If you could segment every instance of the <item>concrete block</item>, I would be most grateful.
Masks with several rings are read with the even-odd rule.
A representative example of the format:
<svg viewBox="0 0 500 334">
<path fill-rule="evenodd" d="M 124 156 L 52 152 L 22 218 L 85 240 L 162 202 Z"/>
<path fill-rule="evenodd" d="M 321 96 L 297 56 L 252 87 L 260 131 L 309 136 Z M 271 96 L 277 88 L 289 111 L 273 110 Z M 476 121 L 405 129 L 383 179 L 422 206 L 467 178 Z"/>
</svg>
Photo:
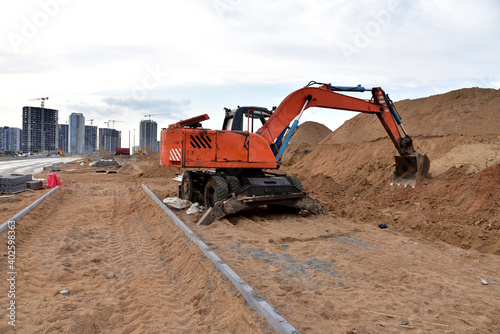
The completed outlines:
<svg viewBox="0 0 500 334">
<path fill-rule="evenodd" d="M 20 174 L 12 174 L 8 176 L 4 176 L 2 179 L 4 187 L 5 186 L 11 186 L 25 183 L 32 180 L 32 174 L 28 174 L 24 175 Z"/>
<path fill-rule="evenodd" d="M 26 184 L 28 189 L 42 189 L 43 187 L 43 182 L 41 181 L 27 181 Z"/>
<path fill-rule="evenodd" d="M 5 193 L 15 193 L 23 191 L 27 189 L 27 187 L 26 183 L 21 183 L 23 184 L 14 185 L 10 185 L 4 186 L 4 190 L 2 191 Z"/>
<path fill-rule="evenodd" d="M 7 176 L 3 178 L 3 182 L 4 186 L 13 186 L 21 183 L 25 183 L 27 181 L 25 181 L 19 177 L 15 176 Z"/>
</svg>

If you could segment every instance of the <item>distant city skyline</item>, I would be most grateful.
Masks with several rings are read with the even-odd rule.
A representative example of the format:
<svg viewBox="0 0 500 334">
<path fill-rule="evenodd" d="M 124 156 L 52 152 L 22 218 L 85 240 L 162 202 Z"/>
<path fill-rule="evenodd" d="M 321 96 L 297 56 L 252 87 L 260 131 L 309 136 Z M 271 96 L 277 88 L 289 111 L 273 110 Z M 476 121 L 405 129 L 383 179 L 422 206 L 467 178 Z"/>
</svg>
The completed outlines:
<svg viewBox="0 0 500 334">
<path fill-rule="evenodd" d="M 57 154 L 59 149 L 66 154 L 84 155 L 103 148 L 114 154 L 115 148 L 122 148 L 122 132 L 109 127 L 101 128 L 96 125 L 85 125 L 85 115 L 81 113 L 72 113 L 69 118 L 69 124 L 57 123 L 59 111 L 54 109 L 48 108 L 26 106 L 22 108 L 23 128 L 19 128 L 0 125 L 0 152 L 8 151 L 30 153 Z M 148 143 L 154 152 L 158 149 L 157 136 L 157 123 L 148 119 L 147 122 L 138 124 L 140 129 L 143 124 L 148 126 L 143 128 L 141 143 Z M 127 138 L 131 151 L 141 147 L 133 145 L 131 133 Z M 105 122 L 108 126 L 114 122 Z"/>
</svg>

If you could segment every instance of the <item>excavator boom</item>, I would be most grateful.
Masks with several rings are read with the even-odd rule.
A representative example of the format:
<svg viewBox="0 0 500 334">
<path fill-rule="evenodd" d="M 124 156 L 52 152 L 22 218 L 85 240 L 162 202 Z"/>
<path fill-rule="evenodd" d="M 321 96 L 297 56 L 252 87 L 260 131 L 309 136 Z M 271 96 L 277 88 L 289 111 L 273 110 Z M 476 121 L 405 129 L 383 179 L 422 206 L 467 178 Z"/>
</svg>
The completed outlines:
<svg viewBox="0 0 500 334">
<path fill-rule="evenodd" d="M 371 89 L 372 96 L 370 100 L 364 100 L 335 92 L 366 92 L 365 88 L 360 86 L 352 87 L 340 87 L 322 83 L 320 87 L 310 87 L 316 82 L 311 82 L 309 85 L 292 93 L 284 99 L 266 123 L 257 131 L 270 145 L 274 145 L 278 148 L 277 161 L 281 160 L 281 155 L 292 136 L 298 127 L 298 119 L 303 111 L 312 107 L 316 107 L 345 110 L 375 114 L 388 134 L 398 152 L 395 158 L 396 168 L 394 174 L 393 183 L 414 186 L 422 181 L 429 170 L 430 164 L 428 157 L 415 151 L 412 140 L 402 125 L 401 119 L 388 95 L 379 86 Z M 402 131 L 405 137 L 401 136 L 398 126 Z M 286 139 L 281 142 L 280 137 Z"/>
</svg>

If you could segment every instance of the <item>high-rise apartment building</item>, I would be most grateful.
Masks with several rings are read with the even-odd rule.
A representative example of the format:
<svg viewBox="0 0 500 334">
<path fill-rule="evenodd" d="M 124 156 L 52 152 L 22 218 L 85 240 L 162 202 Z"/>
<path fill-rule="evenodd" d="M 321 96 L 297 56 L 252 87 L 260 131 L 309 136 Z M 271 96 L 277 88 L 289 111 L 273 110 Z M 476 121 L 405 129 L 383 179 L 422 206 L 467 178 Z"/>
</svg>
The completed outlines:
<svg viewBox="0 0 500 334">
<path fill-rule="evenodd" d="M 21 136 L 22 132 L 20 128 L 10 127 L 5 126 L 0 128 L 0 151 L 11 151 L 13 152 L 21 150 Z"/>
<path fill-rule="evenodd" d="M 91 153 L 97 150 L 97 126 L 85 126 L 85 147 L 84 149 L 86 154 Z"/>
<path fill-rule="evenodd" d="M 108 128 L 99 128 L 99 149 L 103 149 L 108 151 L 112 154 L 114 154 L 116 148 L 120 148 L 121 146 L 121 132 L 114 129 Z"/>
<path fill-rule="evenodd" d="M 157 122 L 150 120 L 142 120 L 140 123 L 140 148 L 151 148 L 154 153 L 159 151 L 157 143 Z"/>
<path fill-rule="evenodd" d="M 57 147 L 60 148 L 63 152 L 68 153 L 69 143 L 69 128 L 68 124 L 58 124 L 58 143 Z"/>
<path fill-rule="evenodd" d="M 58 119 L 58 110 L 36 107 L 24 106 L 22 116 L 23 124 L 21 146 L 22 151 L 26 153 L 41 152 L 47 153 L 55 151 L 58 137 L 57 131 L 58 131 L 57 123 Z"/>
<path fill-rule="evenodd" d="M 69 118 L 69 152 L 73 154 L 85 154 L 85 119 L 82 113 L 72 113 Z"/>
</svg>

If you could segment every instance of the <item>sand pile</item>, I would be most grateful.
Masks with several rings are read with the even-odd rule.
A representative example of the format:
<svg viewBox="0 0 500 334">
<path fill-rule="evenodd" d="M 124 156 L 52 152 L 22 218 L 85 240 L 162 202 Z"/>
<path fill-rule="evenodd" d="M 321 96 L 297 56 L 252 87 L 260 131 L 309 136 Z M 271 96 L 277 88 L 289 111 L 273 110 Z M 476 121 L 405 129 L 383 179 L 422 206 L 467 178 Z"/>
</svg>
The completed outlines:
<svg viewBox="0 0 500 334">
<path fill-rule="evenodd" d="M 184 171 L 179 168 L 169 167 L 160 165 L 160 152 L 153 152 L 146 155 L 138 155 L 133 157 L 138 160 L 133 161 L 129 158 L 119 158 L 121 163 L 123 167 L 119 172 L 126 175 L 132 175 L 138 178 L 172 178 L 180 174 Z"/>
<path fill-rule="evenodd" d="M 290 141 L 290 144 L 316 144 L 320 143 L 323 139 L 332 133 L 330 129 L 324 125 L 316 122 L 308 121 L 300 125 L 300 126 Z"/>
<path fill-rule="evenodd" d="M 368 114 L 360 114 L 345 123 L 312 149 L 292 151 L 293 158 L 286 161 L 285 170 L 300 177 L 307 189 L 323 202 L 326 207 L 337 214 L 365 220 L 375 218 L 390 225 L 417 229 L 426 235 L 438 238 L 462 247 L 500 254 L 499 232 L 500 226 L 500 205 L 498 180 L 500 153 L 500 90 L 469 88 L 421 99 L 396 102 L 396 108 L 402 117 L 404 126 L 414 140 L 416 151 L 427 154 L 431 161 L 430 174 L 424 183 L 415 189 L 390 187 L 394 165 L 393 155 L 396 150 L 377 118 Z M 302 137 L 307 137 L 307 133 L 302 133 Z"/>
<path fill-rule="evenodd" d="M 92 153 L 87 154 L 85 157 L 91 158 L 92 157 L 96 157 L 97 154 L 99 158 L 106 156 L 112 156 L 112 155 L 109 151 L 102 149 L 100 149 Z"/>
<path fill-rule="evenodd" d="M 315 122 L 310 121 L 302 123 L 290 141 L 282 158 L 282 164 L 285 166 L 294 165 L 299 159 L 299 158 L 309 153 L 325 138 L 333 132 L 331 130 L 322 124 Z"/>
</svg>

